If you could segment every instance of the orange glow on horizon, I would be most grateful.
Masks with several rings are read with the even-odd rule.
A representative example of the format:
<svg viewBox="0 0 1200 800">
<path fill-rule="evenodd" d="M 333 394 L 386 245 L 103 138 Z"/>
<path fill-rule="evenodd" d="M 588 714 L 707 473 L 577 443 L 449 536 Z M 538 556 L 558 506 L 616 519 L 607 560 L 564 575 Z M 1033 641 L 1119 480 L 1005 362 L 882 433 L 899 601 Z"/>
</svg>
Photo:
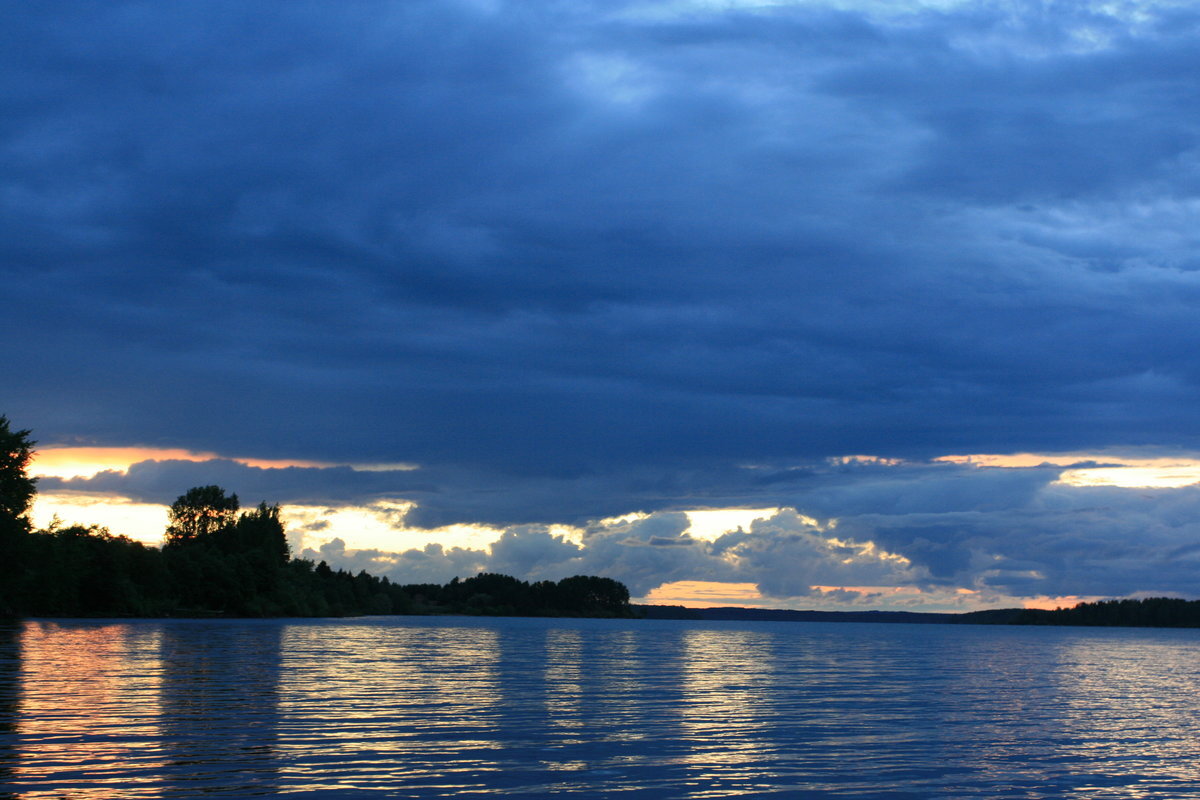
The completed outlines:
<svg viewBox="0 0 1200 800">
<path fill-rule="evenodd" d="M 936 591 L 925 590 L 917 586 L 811 585 L 809 594 L 791 597 L 768 597 L 763 595 L 754 583 L 703 581 L 674 581 L 660 586 L 633 602 L 679 606 L 687 608 L 739 607 L 753 609 L 867 610 L 942 611 L 952 613 L 998 607 L 1012 607 L 1021 604 L 1020 598 L 986 597 L 978 590 L 961 587 Z M 1089 598 L 1058 598 L 1059 604 Z M 1033 602 L 1054 602 L 1054 599 L 1036 598 Z"/>
<path fill-rule="evenodd" d="M 720 606 L 737 606 L 751 608 L 765 608 L 763 597 L 754 583 L 738 583 L 707 581 L 674 581 L 662 585 L 648 592 L 641 601 L 649 604 L 682 606 L 688 608 L 704 608 Z"/>
<path fill-rule="evenodd" d="M 1051 610 L 1058 608 L 1071 608 L 1083 602 L 1096 602 L 1106 598 L 1099 596 L 1080 596 L 1073 595 L 1056 597 L 1044 596 L 1024 600 L 1022 607 L 1026 609 Z"/>
<path fill-rule="evenodd" d="M 31 475 L 48 477 L 69 478 L 89 477 L 103 471 L 125 472 L 134 464 L 145 461 L 178 460 L 200 462 L 224 458 L 252 467 L 267 468 L 310 467 L 326 467 L 335 465 L 322 462 L 288 459 L 231 458 L 212 452 L 199 452 L 178 448 L 122 447 L 91 447 L 49 446 L 37 450 L 34 454 L 29 469 Z"/>
<path fill-rule="evenodd" d="M 1100 461 L 1113 462 L 1119 459 L 1077 453 L 1057 454 L 1041 454 L 1024 452 L 1011 454 L 987 454 L 947 455 L 934 459 L 934 461 L 958 464 L 968 464 L 983 467 L 1018 468 L 1030 468 L 1044 465 L 1067 466 L 1087 461 Z"/>
<path fill-rule="evenodd" d="M 62 525 L 97 525 L 107 528 L 113 534 L 124 535 L 147 544 L 156 546 L 160 544 L 167 521 L 167 506 L 158 504 L 138 502 L 115 496 L 70 492 L 66 493 L 43 493 L 36 496 L 30 513 L 35 528 L 47 528 L 56 516 Z"/>
</svg>

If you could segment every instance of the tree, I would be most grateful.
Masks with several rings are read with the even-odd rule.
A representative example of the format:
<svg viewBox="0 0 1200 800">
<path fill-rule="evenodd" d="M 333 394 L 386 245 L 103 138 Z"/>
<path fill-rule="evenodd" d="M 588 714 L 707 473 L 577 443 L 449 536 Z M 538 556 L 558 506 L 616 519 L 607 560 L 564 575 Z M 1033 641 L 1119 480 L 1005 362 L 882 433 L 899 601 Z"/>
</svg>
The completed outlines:
<svg viewBox="0 0 1200 800">
<path fill-rule="evenodd" d="M 26 516 L 36 491 L 36 479 L 28 476 L 27 469 L 33 454 L 33 441 L 29 439 L 30 430 L 11 431 L 8 417 L 0 415 L 0 524 L 7 523 L 24 530 L 29 530 L 29 523 Z"/>
<path fill-rule="evenodd" d="M 166 545 L 179 545 L 209 538 L 219 532 L 230 529 L 236 524 L 239 502 L 236 494 L 227 496 L 220 486 L 211 485 L 191 488 L 173 503 L 169 511 L 169 522 L 166 532 Z"/>
<path fill-rule="evenodd" d="M 287 564 L 290 559 L 290 551 L 283 525 L 280 519 L 280 509 L 278 505 L 268 506 L 264 501 L 254 510 L 240 514 L 236 527 L 238 550 L 256 552 L 265 555 L 269 566 L 282 566 Z"/>
<path fill-rule="evenodd" d="M 24 566 L 26 545 L 31 526 L 27 515 L 36 491 L 36 479 L 29 477 L 27 470 L 33 453 L 34 442 L 29 439 L 30 430 L 12 431 L 7 416 L 0 416 L 0 564 L 4 574 L 0 578 L 0 617 L 14 613 L 21 588 L 27 577 Z"/>
<path fill-rule="evenodd" d="M 630 614 L 628 589 L 621 583 L 610 578 L 591 576 L 575 576 L 561 580 L 558 584 L 559 601 L 563 607 L 577 613 L 596 615 L 626 616 Z"/>
</svg>

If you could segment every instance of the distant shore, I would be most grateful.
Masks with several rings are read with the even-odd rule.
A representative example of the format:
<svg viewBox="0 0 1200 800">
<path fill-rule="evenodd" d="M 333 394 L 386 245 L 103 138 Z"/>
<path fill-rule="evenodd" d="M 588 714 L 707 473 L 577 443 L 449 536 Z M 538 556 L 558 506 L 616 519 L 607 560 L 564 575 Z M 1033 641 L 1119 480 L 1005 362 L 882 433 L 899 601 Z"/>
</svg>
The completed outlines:
<svg viewBox="0 0 1200 800">
<path fill-rule="evenodd" d="M 1155 597 L 1149 598 L 1099 601 L 1051 610 L 1010 608 L 958 613 L 889 611 L 834 611 L 767 609 L 732 607 L 693 608 L 665 605 L 633 605 L 634 613 L 649 619 L 734 620 L 812 622 L 854 622 L 932 624 L 1022 625 L 1060 625 L 1098 627 L 1200 628 L 1200 602 L 1176 598 Z"/>
<path fill-rule="evenodd" d="M 633 611 L 646 619 L 779 621 L 784 622 L 855 622 L 933 624 L 1016 624 L 1024 609 L 1013 608 L 959 613 L 941 612 L 871 611 L 831 611 L 721 607 L 695 608 L 667 605 L 635 605 Z"/>
</svg>

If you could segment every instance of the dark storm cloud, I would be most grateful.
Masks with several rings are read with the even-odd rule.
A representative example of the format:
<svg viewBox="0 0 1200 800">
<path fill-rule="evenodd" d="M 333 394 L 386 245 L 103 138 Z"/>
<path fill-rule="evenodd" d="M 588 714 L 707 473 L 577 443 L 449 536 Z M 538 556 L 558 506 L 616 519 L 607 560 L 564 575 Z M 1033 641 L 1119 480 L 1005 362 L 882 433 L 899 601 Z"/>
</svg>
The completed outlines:
<svg viewBox="0 0 1200 800">
<path fill-rule="evenodd" d="M 381 499 L 411 501 L 417 504 L 404 518 L 408 527 L 429 528 L 474 521 L 501 527 L 552 522 L 586 526 L 595 521 L 628 513 L 674 512 L 708 508 L 793 506 L 821 519 L 854 514 L 901 514 L 999 509 L 1024 505 L 1063 470 L 1055 467 L 981 471 L 972 467 L 945 463 L 929 464 L 830 463 L 803 469 L 737 468 L 676 470 L 660 475 L 648 470 L 546 478 L 450 469 L 360 470 L 345 466 L 268 468 L 247 465 L 223 458 L 204 461 L 170 460 L 137 462 L 124 471 L 108 470 L 89 477 L 38 479 L 41 492 L 111 493 L 142 502 L 170 504 L 186 487 L 216 484 L 238 493 L 245 501 L 296 504 L 365 505 Z M 673 524 L 688 525 L 677 512 Z"/>
<path fill-rule="evenodd" d="M 256 473 L 222 463 L 202 468 L 246 494 L 336 502 L 392 494 L 419 498 L 413 524 L 579 522 L 622 513 L 804 499 L 843 515 L 860 489 L 822 481 L 821 493 L 807 493 L 804 470 L 833 455 L 868 453 L 920 459 L 943 454 L 1155 445 L 1200 449 L 1196 196 L 1200 190 L 1200 14 L 1159 4 L 969 3 L 937 9 L 833 9 L 817 4 L 685 8 L 649 3 L 481 3 L 410 0 L 345 5 L 121 2 L 49 8 L 6 2 L 0 41 L 0 278 L 6 287 L 4 412 L 44 442 L 172 446 L 244 457 L 420 463 L 421 473 L 383 476 L 343 472 Z M 195 483 L 196 466 L 160 465 L 93 481 L 161 500 Z M 953 534 L 928 532 L 930 569 L 947 575 L 966 563 Z M 929 474 L 902 502 L 960 487 Z M 1001 491 L 1032 491 L 1022 477 Z"/>
</svg>

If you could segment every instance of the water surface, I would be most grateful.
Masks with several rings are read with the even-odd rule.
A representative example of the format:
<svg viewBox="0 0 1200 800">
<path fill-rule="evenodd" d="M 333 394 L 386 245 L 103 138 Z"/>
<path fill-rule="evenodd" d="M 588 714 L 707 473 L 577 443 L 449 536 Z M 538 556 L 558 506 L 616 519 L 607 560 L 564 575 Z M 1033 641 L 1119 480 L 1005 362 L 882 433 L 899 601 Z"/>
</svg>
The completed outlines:
<svg viewBox="0 0 1200 800">
<path fill-rule="evenodd" d="M 754 796 L 833 798 L 1132 798 L 1200 796 L 1200 631 L 803 623 L 508 619 L 394 617 L 363 620 L 30 621 L 0 629 L 0 798 L 121 798 L 296 795 L 304 797 L 577 796 L 647 798 Z"/>
</svg>

